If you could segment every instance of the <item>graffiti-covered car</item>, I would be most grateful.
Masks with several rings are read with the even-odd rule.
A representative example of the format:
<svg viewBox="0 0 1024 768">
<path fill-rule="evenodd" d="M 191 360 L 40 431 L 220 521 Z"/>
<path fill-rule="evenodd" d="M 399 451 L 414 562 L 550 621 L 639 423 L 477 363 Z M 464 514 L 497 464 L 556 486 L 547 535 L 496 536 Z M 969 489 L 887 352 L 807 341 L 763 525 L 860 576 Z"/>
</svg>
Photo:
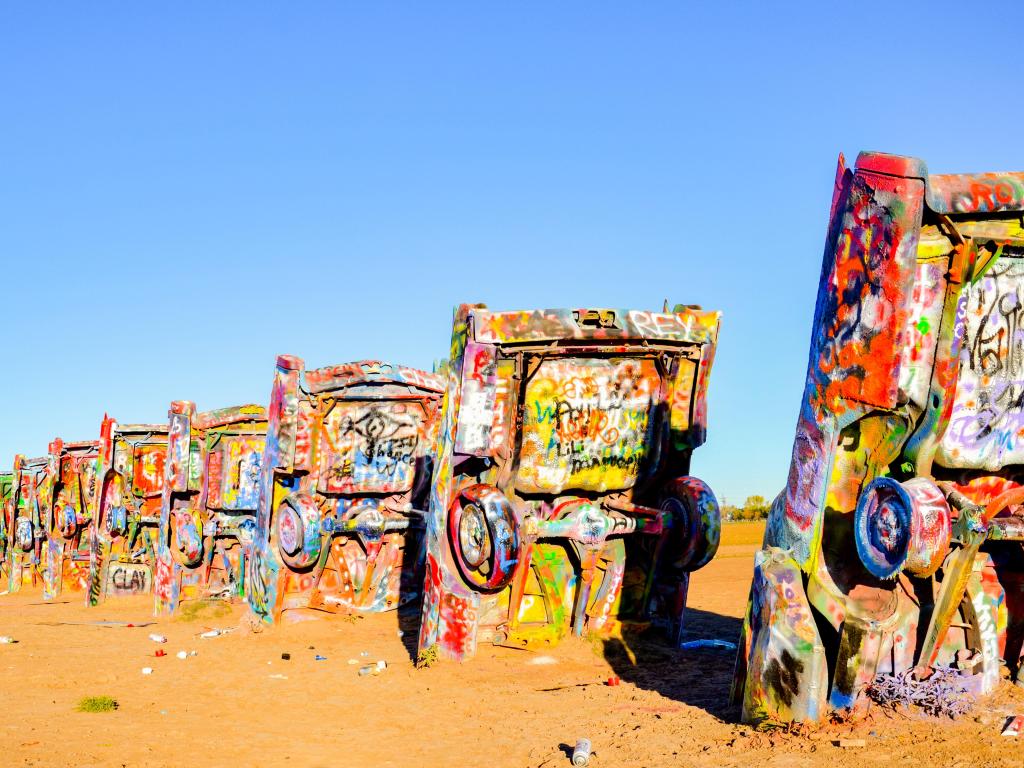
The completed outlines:
<svg viewBox="0 0 1024 768">
<path fill-rule="evenodd" d="M 49 456 L 27 459 L 19 454 L 14 461 L 13 485 L 11 503 L 11 519 L 8 549 L 8 577 L 9 591 L 13 593 L 26 586 L 42 585 L 42 550 L 45 545 L 46 531 L 44 511 L 49 507 L 52 487 Z"/>
<path fill-rule="evenodd" d="M 97 494 L 96 462 L 99 455 L 99 441 L 65 442 L 57 438 L 49 445 L 49 469 L 52 480 L 49 506 L 41 510 L 46 540 L 43 545 L 42 564 L 45 599 L 53 599 L 66 590 L 86 594 L 89 587 L 90 555 L 92 518 Z"/>
<path fill-rule="evenodd" d="M 91 532 L 89 604 L 96 605 L 111 597 L 147 594 L 152 592 L 168 440 L 168 426 L 164 424 L 121 424 L 108 416 L 102 422 L 97 472 L 99 496 Z"/>
<path fill-rule="evenodd" d="M 9 546 L 11 539 L 13 512 L 13 506 L 12 502 L 14 486 L 14 473 L 0 473 L 0 584 L 6 589 L 9 585 Z"/>
<path fill-rule="evenodd" d="M 1024 457 L 1024 174 L 930 175 L 919 159 L 864 152 L 850 170 L 840 157 L 812 332 L 809 363 L 786 488 L 772 505 L 762 552 L 758 553 L 734 691 L 747 720 L 819 721 L 833 712 L 862 709 L 878 676 L 898 675 L 923 681 L 938 667 L 953 668 L 976 693 L 990 692 L 998 683 L 1003 655 L 1020 676 L 1022 602 Z"/>
<path fill-rule="evenodd" d="M 428 546 L 419 655 L 466 660 L 482 642 L 528 649 L 551 646 L 568 634 L 615 635 L 624 621 L 663 625 L 675 642 L 679 637 L 690 572 L 705 565 L 718 550 L 720 511 L 710 487 L 690 474 L 691 452 L 705 441 L 707 386 L 719 329 L 719 313 L 682 306 L 663 312 L 599 309 L 492 312 L 482 306 L 463 305 L 456 310 L 450 358 L 450 375 L 438 440 L 427 527 Z"/>
<path fill-rule="evenodd" d="M 417 599 L 422 585 L 422 518 L 429 479 L 430 457 L 444 380 L 424 371 L 369 360 L 306 371 L 302 360 L 292 356 L 279 356 L 270 402 L 257 525 L 245 591 L 251 610 L 267 621 L 277 620 L 286 610 L 311 609 L 332 612 L 383 611 Z"/>
<path fill-rule="evenodd" d="M 245 569 L 244 551 L 251 545 L 256 525 L 261 465 L 266 435 L 266 411 L 259 405 L 247 405 L 197 413 L 193 402 L 174 401 L 169 412 L 168 446 L 161 506 L 154 593 L 158 612 L 173 612 L 181 600 L 242 597 Z"/>
</svg>

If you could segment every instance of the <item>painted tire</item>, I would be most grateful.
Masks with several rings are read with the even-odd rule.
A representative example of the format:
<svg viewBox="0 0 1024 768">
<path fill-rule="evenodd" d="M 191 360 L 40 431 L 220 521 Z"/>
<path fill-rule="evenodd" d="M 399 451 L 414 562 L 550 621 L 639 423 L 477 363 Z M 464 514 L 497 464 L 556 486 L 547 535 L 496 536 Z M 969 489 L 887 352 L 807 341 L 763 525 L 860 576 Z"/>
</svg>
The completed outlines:
<svg viewBox="0 0 1024 768">
<path fill-rule="evenodd" d="M 202 561 L 203 553 L 203 529 L 201 516 L 197 509 L 180 509 L 172 512 L 171 529 L 171 550 L 176 561 L 187 567 L 194 567 Z"/>
<path fill-rule="evenodd" d="M 497 489 L 487 484 L 477 484 L 464 489 L 456 495 L 449 509 L 447 523 L 448 539 L 456 566 L 465 583 L 476 591 L 491 592 L 505 588 L 511 582 L 520 558 L 520 540 L 517 520 L 511 502 Z"/>
<path fill-rule="evenodd" d="M 78 528 L 77 515 L 74 507 L 65 503 L 59 502 L 54 505 L 53 527 L 56 533 L 61 537 L 69 540 L 73 538 Z"/>
<path fill-rule="evenodd" d="M 128 531 L 128 511 L 124 503 L 124 484 L 123 479 L 119 474 L 114 474 L 104 483 L 100 505 L 100 522 L 101 530 L 108 536 L 122 536 Z"/>
<path fill-rule="evenodd" d="M 21 517 L 16 520 L 14 535 L 14 545 L 23 552 L 30 552 L 33 548 L 33 527 L 31 521 L 27 518 Z"/>
<path fill-rule="evenodd" d="M 313 566 L 321 555 L 322 539 L 320 528 L 320 511 L 312 498 L 306 494 L 297 493 L 287 496 L 275 513 L 274 524 L 278 551 L 283 562 L 292 570 L 305 570 Z"/>
<path fill-rule="evenodd" d="M 673 522 L 666 559 L 673 569 L 686 572 L 698 570 L 711 561 L 719 547 L 721 531 L 721 520 L 720 507 L 714 494 L 708 485 L 698 478 L 685 476 L 672 481 L 667 485 L 660 504 L 661 509 L 670 512 Z"/>
<path fill-rule="evenodd" d="M 902 484 L 890 478 L 877 478 L 868 484 L 859 498 L 855 515 L 855 538 L 858 554 L 865 568 L 875 577 L 883 579 L 893 578 L 904 569 L 914 577 L 927 578 L 936 572 L 948 550 L 951 534 L 951 520 L 950 509 L 942 491 L 928 478 L 915 478 Z"/>
</svg>

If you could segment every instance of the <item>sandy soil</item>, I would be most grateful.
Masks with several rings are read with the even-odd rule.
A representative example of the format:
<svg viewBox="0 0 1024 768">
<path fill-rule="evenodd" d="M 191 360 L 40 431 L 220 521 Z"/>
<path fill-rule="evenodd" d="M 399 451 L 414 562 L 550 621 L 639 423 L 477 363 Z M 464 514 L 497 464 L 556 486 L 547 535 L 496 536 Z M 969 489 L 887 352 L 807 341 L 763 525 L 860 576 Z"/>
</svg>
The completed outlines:
<svg viewBox="0 0 1024 768">
<path fill-rule="evenodd" d="M 124 602 L 88 610 L 76 600 L 46 604 L 35 594 L 0 596 L 0 635 L 12 635 L 20 642 L 0 646 L 0 766 L 202 766 L 568 766 L 571 746 L 582 735 L 593 741 L 592 766 L 731 766 L 735 765 L 830 766 L 1020 766 L 1024 744 L 999 735 L 1007 715 L 1024 712 L 1024 693 L 1005 682 L 999 693 L 958 723 L 874 713 L 864 722 L 799 734 L 759 733 L 737 722 L 738 712 L 726 703 L 734 658 L 726 651 L 674 651 L 652 637 L 610 643 L 566 642 L 551 657 L 487 647 L 472 664 L 413 668 L 414 618 L 390 614 L 350 620 L 313 620 L 250 633 L 241 608 L 203 607 L 180 619 L 152 621 L 149 601 Z M 729 525 L 719 557 L 692 580 L 688 626 L 689 636 L 736 639 L 760 529 L 754 524 Z M 82 696 L 116 697 L 120 708 L 103 714 L 75 711 Z M 389 667 L 381 676 L 359 677 L 359 664 L 385 659 Z M 226 636 L 202 640 L 197 634 L 211 627 L 238 628 Z M 839 747 L 838 739 L 864 739 L 864 746 Z M 170 638 L 164 646 L 148 639 L 152 631 Z M 611 674 L 622 678 L 617 688 L 603 684 Z M 179 661 L 177 651 L 196 650 L 198 655 Z M 135 622 L 135 627 L 97 624 L 103 622 Z"/>
</svg>

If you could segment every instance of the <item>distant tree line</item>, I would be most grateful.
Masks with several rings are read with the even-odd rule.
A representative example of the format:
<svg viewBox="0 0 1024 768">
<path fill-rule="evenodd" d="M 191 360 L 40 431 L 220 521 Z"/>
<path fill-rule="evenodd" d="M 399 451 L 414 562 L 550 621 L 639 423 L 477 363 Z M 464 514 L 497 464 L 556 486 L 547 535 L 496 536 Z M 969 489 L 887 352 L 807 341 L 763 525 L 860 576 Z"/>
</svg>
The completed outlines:
<svg viewBox="0 0 1024 768">
<path fill-rule="evenodd" d="M 730 521 L 754 521 L 767 519 L 770 507 L 770 503 L 762 496 L 758 495 L 748 496 L 741 507 L 728 504 L 723 505 L 722 510 L 723 519 Z"/>
</svg>

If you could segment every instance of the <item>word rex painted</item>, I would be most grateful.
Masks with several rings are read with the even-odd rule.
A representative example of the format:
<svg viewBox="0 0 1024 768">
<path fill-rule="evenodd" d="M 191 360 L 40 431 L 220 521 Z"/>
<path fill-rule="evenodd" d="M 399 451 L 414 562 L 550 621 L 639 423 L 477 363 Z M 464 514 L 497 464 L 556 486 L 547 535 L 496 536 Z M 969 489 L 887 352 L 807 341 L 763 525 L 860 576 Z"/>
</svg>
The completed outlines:
<svg viewBox="0 0 1024 768">
<path fill-rule="evenodd" d="M 158 537 L 154 594 L 158 613 L 172 612 L 182 600 L 241 597 L 244 593 L 245 553 L 251 546 L 255 529 L 267 422 L 265 409 L 255 404 L 197 413 L 193 402 L 176 401 L 171 404 Z"/>
<path fill-rule="evenodd" d="M 1024 624 L 1021 600 L 1024 529 L 1024 324 L 1024 173 L 930 176 L 919 159 L 863 152 L 852 170 L 840 158 L 812 331 L 810 357 L 787 485 L 771 507 L 763 551 L 758 554 L 733 693 L 747 720 L 820 721 L 833 712 L 864 709 L 872 683 L 881 675 L 928 676 L 936 667 L 953 667 L 975 693 L 989 692 L 998 683 L 1003 654 L 1024 682 L 1018 661 Z"/>
<path fill-rule="evenodd" d="M 423 540 L 421 532 L 438 410 L 443 391 L 443 378 L 419 370 L 367 361 L 306 371 L 302 360 L 288 355 L 278 358 L 271 399 L 256 528 L 248 569 L 247 599 L 252 610 L 266 621 L 274 621 L 287 611 L 310 609 L 332 612 L 383 611 L 417 599 L 422 581 Z"/>
<path fill-rule="evenodd" d="M 719 507 L 708 485 L 690 475 L 691 452 L 705 441 L 707 385 L 719 329 L 719 313 L 681 306 L 670 312 L 595 309 L 492 312 L 479 304 L 456 309 L 450 360 L 451 370 L 440 429 L 427 526 L 428 545 L 420 656 L 467 659 L 481 641 L 521 648 L 549 647 L 569 633 L 616 634 L 623 620 L 663 624 L 676 641 L 680 632 L 689 572 L 705 565 L 717 551 L 720 527 Z"/>
</svg>

